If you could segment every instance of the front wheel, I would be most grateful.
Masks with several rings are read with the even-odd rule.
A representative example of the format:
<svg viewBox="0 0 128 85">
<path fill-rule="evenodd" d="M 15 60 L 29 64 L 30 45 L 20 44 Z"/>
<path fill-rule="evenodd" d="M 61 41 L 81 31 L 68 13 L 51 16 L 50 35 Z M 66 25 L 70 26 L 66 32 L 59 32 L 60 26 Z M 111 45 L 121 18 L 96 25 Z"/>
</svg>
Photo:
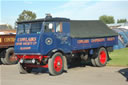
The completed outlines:
<svg viewBox="0 0 128 85">
<path fill-rule="evenodd" d="M 49 73 L 54 76 L 57 75 L 61 74 L 63 72 L 64 68 L 64 62 L 63 55 L 59 52 L 56 53 L 52 55 L 52 56 L 48 61 L 48 65 Z"/>
</svg>

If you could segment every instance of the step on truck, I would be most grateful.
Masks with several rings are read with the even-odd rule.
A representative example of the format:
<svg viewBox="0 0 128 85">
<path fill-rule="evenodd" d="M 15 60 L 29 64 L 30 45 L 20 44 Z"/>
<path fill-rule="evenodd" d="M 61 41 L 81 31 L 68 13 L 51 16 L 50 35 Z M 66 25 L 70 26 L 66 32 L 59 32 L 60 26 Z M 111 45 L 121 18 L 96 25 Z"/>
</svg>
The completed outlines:
<svg viewBox="0 0 128 85">
<path fill-rule="evenodd" d="M 33 68 L 41 67 L 44 68 L 48 68 L 50 76 L 51 75 L 57 75 L 62 73 L 67 70 L 69 65 L 74 65 L 82 60 L 87 61 L 89 58 L 92 63 L 93 66 L 101 67 L 106 65 L 107 63 L 108 57 L 109 59 L 108 51 L 112 51 L 112 47 L 117 44 L 117 40 L 118 40 L 117 34 L 106 26 L 103 22 L 96 20 L 87 21 L 83 20 L 71 20 L 67 18 L 52 17 L 51 15 L 47 15 L 44 19 L 40 19 L 28 21 L 17 22 L 18 25 L 16 38 L 15 45 L 15 53 L 19 60 L 18 64 L 19 72 L 24 74 L 25 73 L 29 73 L 31 72 Z"/>
<path fill-rule="evenodd" d="M 4 32 L 8 31 L 7 32 L 11 30 L 6 30 L 6 31 L 4 30 L 5 31 L 0 30 L 1 31 L 0 34 L 0 60 L 1 64 L 3 64 L 7 65 L 8 63 L 8 65 L 12 64 L 16 64 L 18 60 L 17 59 L 17 58 L 14 53 L 14 48 L 15 38 L 16 34 L 11 34 L 13 33 L 9 34 L 11 33 L 6 33 Z"/>
</svg>

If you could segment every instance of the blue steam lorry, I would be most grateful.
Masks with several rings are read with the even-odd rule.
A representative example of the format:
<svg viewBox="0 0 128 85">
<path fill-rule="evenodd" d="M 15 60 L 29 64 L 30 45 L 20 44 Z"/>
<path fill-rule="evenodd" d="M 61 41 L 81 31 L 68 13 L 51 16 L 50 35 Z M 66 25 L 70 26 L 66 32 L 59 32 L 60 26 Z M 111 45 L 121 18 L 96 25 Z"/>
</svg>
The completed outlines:
<svg viewBox="0 0 128 85">
<path fill-rule="evenodd" d="M 89 58 L 93 66 L 101 67 L 106 65 L 108 58 L 109 58 L 108 51 L 112 51 L 112 47 L 117 44 L 118 38 L 117 34 L 106 26 L 103 22 L 96 20 L 91 20 L 87 21 L 83 20 L 71 20 L 67 18 L 51 17 L 53 16 L 47 15 L 45 18 L 36 20 L 26 21 L 17 22 L 17 31 L 15 43 L 15 54 L 18 58 L 19 60 L 18 64 L 19 72 L 22 73 L 29 73 L 31 72 L 33 68 L 41 67 L 46 68 L 48 68 L 49 72 L 49 74 L 54 75 L 58 75 L 62 73 L 68 69 L 68 65 L 74 65 L 82 60 L 87 61 Z"/>
</svg>

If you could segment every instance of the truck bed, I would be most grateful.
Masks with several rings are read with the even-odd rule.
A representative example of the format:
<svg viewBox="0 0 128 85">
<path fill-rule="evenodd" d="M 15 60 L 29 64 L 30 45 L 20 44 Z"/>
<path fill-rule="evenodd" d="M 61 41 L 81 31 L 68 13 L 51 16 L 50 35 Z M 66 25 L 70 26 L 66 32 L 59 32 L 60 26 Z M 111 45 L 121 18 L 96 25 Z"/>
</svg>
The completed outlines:
<svg viewBox="0 0 128 85">
<path fill-rule="evenodd" d="M 98 20 L 91 20 L 87 21 L 83 20 L 84 21 L 80 20 L 82 21 L 76 20 L 71 20 L 70 23 L 70 30 L 71 28 L 70 32 L 71 30 L 70 34 L 72 38 L 94 38 L 107 37 L 116 36 L 119 35 L 104 24 L 104 23 Z"/>
</svg>

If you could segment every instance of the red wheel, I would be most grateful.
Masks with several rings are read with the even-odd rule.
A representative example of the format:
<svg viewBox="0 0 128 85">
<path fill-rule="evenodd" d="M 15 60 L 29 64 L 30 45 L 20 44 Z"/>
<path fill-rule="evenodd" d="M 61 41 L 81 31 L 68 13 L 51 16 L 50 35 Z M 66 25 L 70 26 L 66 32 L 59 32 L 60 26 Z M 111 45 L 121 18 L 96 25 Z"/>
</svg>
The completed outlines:
<svg viewBox="0 0 128 85">
<path fill-rule="evenodd" d="M 106 65 L 107 63 L 108 57 L 106 49 L 102 47 L 102 48 L 95 50 L 94 54 L 92 59 L 91 59 L 93 66 L 96 66 L 101 67 Z"/>
<path fill-rule="evenodd" d="M 106 56 L 107 58 L 106 53 L 105 51 L 101 51 L 100 54 L 100 59 L 99 57 L 101 64 L 105 64 L 106 62 L 106 58 L 107 60 Z"/>
<path fill-rule="evenodd" d="M 54 54 L 53 55 L 48 61 L 48 65 L 49 73 L 52 75 L 58 75 L 62 73 L 64 68 L 64 62 L 63 55 L 59 52 L 58 52 Z"/>
<path fill-rule="evenodd" d="M 61 71 L 63 63 L 62 62 L 62 58 L 60 56 L 56 56 L 54 60 L 54 68 L 56 71 L 57 72 Z"/>
</svg>

